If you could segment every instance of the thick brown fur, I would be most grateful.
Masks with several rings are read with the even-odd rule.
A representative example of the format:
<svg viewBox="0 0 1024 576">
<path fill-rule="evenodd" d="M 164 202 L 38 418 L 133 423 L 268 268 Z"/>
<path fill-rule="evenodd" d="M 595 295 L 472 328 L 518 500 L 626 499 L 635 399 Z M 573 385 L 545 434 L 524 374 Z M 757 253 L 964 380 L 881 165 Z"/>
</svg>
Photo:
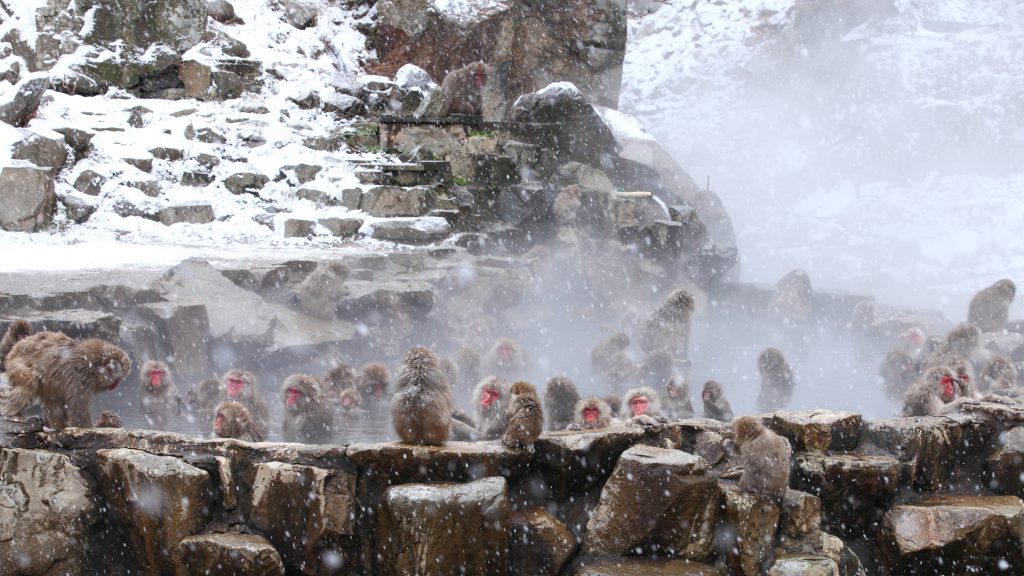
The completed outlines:
<svg viewBox="0 0 1024 576">
<path fill-rule="evenodd" d="M 1004 392 L 1016 387 L 1019 375 L 1017 369 L 1011 361 L 1005 357 L 997 355 L 990 360 L 983 371 L 980 381 L 985 391 Z"/>
<path fill-rule="evenodd" d="M 262 437 L 266 437 L 269 423 L 269 410 L 265 399 L 256 386 L 255 377 L 251 372 L 235 368 L 228 371 L 224 376 L 225 396 L 226 400 L 240 403 L 245 406 L 253 422 L 259 429 Z M 235 396 L 231 396 L 228 382 L 234 378 L 239 378 L 245 382 L 244 388 Z"/>
<path fill-rule="evenodd" d="M 655 389 L 662 389 L 673 376 L 673 358 L 665 351 L 659 351 L 647 355 L 637 369 L 633 380 L 638 387 L 649 387 Z"/>
<path fill-rule="evenodd" d="M 173 416 L 180 415 L 183 401 L 177 387 L 174 382 L 169 366 L 165 362 L 151 360 L 144 363 L 140 370 L 140 409 L 143 416 L 150 425 L 158 427 L 164 426 Z M 154 383 L 159 382 L 159 387 Z"/>
<path fill-rule="evenodd" d="M 532 452 L 534 443 L 542 432 L 544 423 L 544 413 L 535 387 L 527 382 L 520 381 L 513 384 L 510 389 L 511 399 L 503 443 L 510 448 L 523 448 Z"/>
<path fill-rule="evenodd" d="M 920 374 L 918 363 L 905 351 L 901 349 L 894 349 L 888 353 L 879 369 L 879 374 L 882 379 L 885 390 L 890 397 L 898 397 L 903 395 Z"/>
<path fill-rule="evenodd" d="M 480 372 L 481 359 L 479 353 L 472 349 L 467 347 L 462 347 L 453 354 L 452 359 L 457 366 L 460 380 L 456 383 L 451 383 L 461 391 L 471 391 L 481 377 Z"/>
<path fill-rule="evenodd" d="M 431 350 L 421 347 L 414 347 L 406 355 L 391 404 L 394 427 L 402 442 L 417 445 L 442 445 L 451 437 L 452 427 L 453 399 L 451 387 L 440 367 L 438 359 Z"/>
<path fill-rule="evenodd" d="M 123 426 L 120 416 L 116 412 L 105 409 L 95 423 L 95 427 L 100 428 L 122 428 Z"/>
<path fill-rule="evenodd" d="M 617 414 L 621 411 L 622 401 L 622 396 L 615 394 L 609 394 L 601 398 L 603 400 L 607 403 L 611 411 L 611 414 Z"/>
<path fill-rule="evenodd" d="M 574 408 L 580 397 L 578 390 L 574 382 L 566 377 L 552 377 L 548 382 L 545 390 L 544 403 L 546 409 L 548 430 L 555 431 L 564 430 L 573 420 Z"/>
<path fill-rule="evenodd" d="M 342 413 L 351 413 L 358 410 L 362 402 L 361 396 L 356 388 L 347 388 L 342 390 L 339 396 L 340 400 L 338 406 Z"/>
<path fill-rule="evenodd" d="M 323 377 L 323 391 L 326 396 L 331 399 L 331 403 L 337 403 L 342 391 L 347 389 L 356 387 L 356 380 L 355 373 L 349 365 L 344 363 L 339 363 L 327 371 Z"/>
<path fill-rule="evenodd" d="M 610 336 L 591 351 L 591 364 L 593 373 L 602 379 L 605 384 L 615 390 L 621 390 L 620 386 L 629 380 L 635 375 L 637 368 L 631 360 L 625 351 L 630 343 L 630 337 L 624 333 L 618 332 Z"/>
<path fill-rule="evenodd" d="M 439 359 L 439 366 L 444 374 L 447 382 L 454 392 L 455 388 L 460 380 L 458 368 L 454 361 L 447 357 Z"/>
<path fill-rule="evenodd" d="M 481 373 L 490 376 L 497 376 L 507 380 L 518 378 L 524 376 L 529 366 L 527 354 L 516 340 L 511 338 L 503 338 L 496 341 L 482 358 Z M 511 357 L 507 358 L 502 356 L 503 351 Z"/>
<path fill-rule="evenodd" d="M 574 429 L 585 430 L 595 430 L 609 427 L 613 422 L 612 413 L 611 409 L 605 401 L 596 397 L 588 397 L 578 401 L 574 410 L 574 420 L 572 426 Z M 598 419 L 594 422 L 587 422 L 584 416 L 584 410 L 590 408 L 598 408 Z"/>
<path fill-rule="evenodd" d="M 473 62 L 461 68 L 453 70 L 446 75 L 439 88 L 432 96 L 427 111 L 428 115 L 442 117 L 454 114 L 471 115 L 483 115 L 485 110 L 485 100 L 488 95 L 488 87 L 493 81 L 493 72 L 490 66 L 483 62 Z M 483 74 L 484 86 L 478 86 L 476 80 L 478 72 Z"/>
<path fill-rule="evenodd" d="M 1015 283 L 1008 279 L 1000 279 L 992 285 L 978 292 L 971 300 L 968 312 L 968 322 L 976 326 L 983 332 L 997 332 L 1005 330 L 1007 326 L 1009 308 L 1015 297 Z"/>
<path fill-rule="evenodd" d="M 382 363 L 374 362 L 363 365 L 360 370 L 356 380 L 356 387 L 364 399 L 372 403 L 386 399 L 389 393 L 391 374 L 389 369 Z"/>
<path fill-rule="evenodd" d="M 226 393 L 222 380 L 215 378 L 211 378 L 202 381 L 186 394 L 187 404 L 194 418 L 198 418 L 203 428 L 207 428 L 211 425 L 215 407 L 225 397 Z"/>
<path fill-rule="evenodd" d="M 96 339 L 76 341 L 59 332 L 42 332 L 24 338 L 14 345 L 7 358 L 7 374 L 10 385 L 0 391 L 0 411 L 7 416 L 19 415 L 33 402 L 42 403 L 44 423 L 54 429 L 62 429 L 68 426 L 89 427 L 94 423 L 90 413 L 92 397 L 95 393 L 112 390 L 120 384 L 131 370 L 131 360 L 122 349 L 110 343 Z"/>
<path fill-rule="evenodd" d="M 709 380 L 703 385 L 702 396 L 702 400 L 704 408 L 703 417 L 729 423 L 733 418 L 733 412 L 730 404 L 725 396 L 723 386 L 715 380 Z"/>
<path fill-rule="evenodd" d="M 956 358 L 948 364 L 948 368 L 953 371 L 956 377 L 956 388 L 957 396 L 968 397 L 973 398 L 977 396 L 977 391 L 975 383 L 975 375 L 971 364 L 962 358 Z"/>
<path fill-rule="evenodd" d="M 33 333 L 33 329 L 31 325 L 27 320 L 21 319 L 16 319 L 9 325 L 0 342 L 0 372 L 5 371 L 5 363 L 6 357 L 16 343 Z"/>
<path fill-rule="evenodd" d="M 282 425 L 283 438 L 287 442 L 296 442 L 309 444 L 328 443 L 331 439 L 334 427 L 334 409 L 325 396 L 317 379 L 306 374 L 294 374 L 287 377 L 282 384 L 281 392 L 284 405 Z M 294 405 L 289 405 L 288 401 L 292 390 L 299 393 Z"/>
<path fill-rule="evenodd" d="M 493 440 L 501 438 L 505 432 L 507 421 L 509 399 L 509 384 L 502 378 L 495 376 L 488 376 L 479 382 L 475 388 L 472 395 L 475 413 L 475 420 L 480 439 Z M 488 407 L 484 406 L 482 400 L 487 390 L 499 395 Z"/>
<path fill-rule="evenodd" d="M 950 330 L 946 338 L 947 343 L 954 353 L 964 359 L 970 359 L 973 355 L 979 346 L 981 333 L 977 327 L 967 323 L 960 323 Z"/>
<path fill-rule="evenodd" d="M 221 438 L 232 438 L 249 442 L 262 442 L 265 437 L 265 432 L 253 419 L 247 408 L 239 402 L 228 401 L 217 404 L 214 414 L 214 435 Z"/>
<path fill-rule="evenodd" d="M 673 376 L 667 383 L 665 388 L 664 403 L 664 413 L 670 419 L 675 420 L 694 417 L 695 413 L 691 401 L 689 384 L 687 380 L 677 376 Z"/>
<path fill-rule="evenodd" d="M 742 417 L 733 422 L 734 440 L 739 453 L 739 462 L 743 469 L 743 474 L 739 481 L 739 488 L 744 491 L 757 493 L 777 500 L 783 498 L 789 486 L 792 448 L 788 440 L 769 430 L 755 417 Z"/>
<path fill-rule="evenodd" d="M 758 360 L 758 367 L 761 378 L 761 388 L 757 400 L 757 404 L 760 410 L 769 411 L 776 410 L 787 406 L 791 398 L 794 386 L 792 370 L 781 351 L 775 348 L 767 348 L 760 353 Z"/>
<path fill-rule="evenodd" d="M 582 205 L 581 200 L 581 193 L 579 187 L 573 183 L 562 188 L 555 197 L 552 204 L 552 212 L 555 218 L 556 223 L 563 226 L 572 226 L 576 224 L 577 214 Z"/>
<path fill-rule="evenodd" d="M 294 294 L 300 308 L 309 315 L 329 320 L 335 320 L 338 301 L 348 294 L 348 289 L 343 285 L 349 274 L 348 266 L 340 261 L 320 262 L 313 271 L 295 287 Z"/>
<path fill-rule="evenodd" d="M 934 367 L 926 371 L 925 375 L 912 385 L 904 396 L 904 406 L 901 414 L 906 417 L 915 416 L 936 416 L 954 412 L 960 408 L 963 398 L 954 397 L 948 402 L 942 397 L 944 388 L 942 381 L 946 377 L 956 380 L 956 374 L 949 367 Z M 958 386 L 954 383 L 954 395 L 959 390 Z"/>
<path fill-rule="evenodd" d="M 811 283 L 807 274 L 802 270 L 797 269 L 790 272 L 777 282 L 771 305 L 772 312 L 778 316 L 785 322 L 800 323 L 809 320 L 813 314 L 813 293 Z"/>
<path fill-rule="evenodd" d="M 638 415 L 633 413 L 631 403 L 635 398 L 642 397 L 646 398 L 648 402 L 648 406 L 644 414 L 653 417 L 661 416 L 661 402 L 656 390 L 650 387 L 644 386 L 629 390 L 624 394 L 619 413 L 619 417 L 624 420 L 630 419 Z"/>
<path fill-rule="evenodd" d="M 691 318 L 695 309 L 695 299 L 686 289 L 677 289 L 643 322 L 639 329 L 639 346 L 646 355 L 661 350 L 667 351 L 674 359 L 688 359 L 691 322 Z"/>
</svg>

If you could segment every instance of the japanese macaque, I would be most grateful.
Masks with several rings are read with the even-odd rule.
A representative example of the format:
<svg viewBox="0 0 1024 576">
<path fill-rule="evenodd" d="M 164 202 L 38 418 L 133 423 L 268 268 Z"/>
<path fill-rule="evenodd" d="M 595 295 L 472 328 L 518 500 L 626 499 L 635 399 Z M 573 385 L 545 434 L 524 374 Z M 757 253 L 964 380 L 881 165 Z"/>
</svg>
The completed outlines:
<svg viewBox="0 0 1024 576">
<path fill-rule="evenodd" d="M 0 372 L 5 371 L 5 360 L 7 355 L 17 342 L 32 334 L 33 330 L 31 325 L 28 321 L 21 319 L 16 319 L 9 325 L 0 342 Z"/>
<path fill-rule="evenodd" d="M 977 396 L 974 371 L 970 363 L 961 358 L 956 358 L 948 364 L 948 368 L 953 372 L 957 380 L 958 387 L 957 391 L 959 396 L 963 396 L 973 398 Z"/>
<path fill-rule="evenodd" d="M 506 428 L 509 399 L 509 384 L 501 378 L 496 376 L 488 376 L 476 385 L 472 396 L 475 408 L 475 420 L 480 438 L 487 440 L 494 440 L 502 437 Z"/>
<path fill-rule="evenodd" d="M 348 289 L 343 285 L 349 274 L 349 268 L 342 262 L 336 261 L 318 263 L 316 268 L 294 288 L 294 296 L 301 310 L 310 315 L 325 319 L 332 320 L 336 318 L 337 305 L 339 300 L 348 294 Z"/>
<path fill-rule="evenodd" d="M 552 204 L 552 212 L 555 218 L 556 223 L 563 226 L 572 226 L 576 224 L 577 214 L 582 205 L 581 200 L 581 193 L 579 187 L 573 183 L 562 188 L 555 197 Z"/>
<path fill-rule="evenodd" d="M 609 427 L 613 423 L 612 412 L 608 404 L 602 399 L 595 397 L 590 397 L 579 400 L 576 405 L 574 411 L 574 420 L 570 429 L 579 430 L 595 430 Z"/>
<path fill-rule="evenodd" d="M 7 416 L 20 415 L 34 401 L 41 403 L 44 424 L 58 431 L 68 426 L 91 427 L 94 421 L 91 415 L 92 398 L 95 393 L 115 390 L 131 371 L 131 361 L 123 349 L 100 339 L 74 340 L 60 332 L 41 332 L 23 338 L 13 346 L 7 357 L 6 372 L 10 385 L 0 390 L 0 412 Z"/>
<path fill-rule="evenodd" d="M 725 396 L 723 386 L 715 380 L 709 380 L 703 385 L 702 396 L 702 400 L 704 408 L 703 417 L 729 423 L 733 418 L 733 412 L 730 404 Z"/>
<path fill-rule="evenodd" d="M 898 335 L 893 349 L 903 352 L 908 356 L 915 361 L 922 359 L 926 346 L 927 337 L 923 330 L 917 327 L 913 327 L 906 330 Z"/>
<path fill-rule="evenodd" d="M 739 453 L 739 462 L 744 471 L 739 481 L 739 488 L 744 491 L 756 493 L 778 500 L 784 497 L 789 485 L 792 449 L 789 441 L 768 429 L 755 417 L 740 417 L 733 423 L 734 441 Z"/>
<path fill-rule="evenodd" d="M 906 352 L 900 349 L 894 349 L 887 354 L 879 369 L 879 374 L 882 379 L 887 394 L 891 397 L 902 396 L 920 375 L 918 363 Z"/>
<path fill-rule="evenodd" d="M 121 428 L 123 427 L 121 419 L 117 412 L 106 410 L 105 409 L 95 423 L 95 427 L 100 428 Z"/>
<path fill-rule="evenodd" d="M 674 376 L 667 381 L 664 398 L 664 411 L 666 416 L 671 420 L 675 420 L 693 417 L 695 413 L 691 402 L 689 385 L 687 380 L 677 376 Z"/>
<path fill-rule="evenodd" d="M 675 359 L 683 359 L 688 358 L 691 318 L 695 308 L 695 299 L 687 290 L 677 289 L 650 315 L 646 319 L 639 328 L 639 344 L 642 351 L 647 354 L 662 350 L 666 351 Z"/>
<path fill-rule="evenodd" d="M 785 407 L 790 401 L 794 386 L 792 370 L 782 353 L 777 348 L 767 348 L 760 353 L 758 360 L 758 366 L 761 378 L 761 389 L 757 399 L 757 404 L 760 410 L 770 411 Z"/>
<path fill-rule="evenodd" d="M 361 396 L 356 388 L 346 388 L 340 392 L 338 408 L 343 415 L 350 415 L 357 411 L 362 401 Z"/>
<path fill-rule="evenodd" d="M 414 347 L 407 354 L 397 381 L 396 390 L 391 403 L 392 417 L 395 429 L 403 443 L 419 445 L 442 445 L 450 438 L 452 431 L 453 398 L 452 390 L 440 368 L 438 358 L 431 350 L 421 347 Z"/>
<path fill-rule="evenodd" d="M 186 403 L 192 415 L 200 420 L 204 428 L 208 428 L 211 423 L 215 407 L 225 397 L 226 391 L 221 380 L 216 378 L 211 378 L 202 381 L 186 394 Z"/>
<path fill-rule="evenodd" d="M 621 413 L 622 401 L 622 396 L 615 394 L 609 394 L 601 398 L 603 400 L 607 403 L 613 415 Z"/>
<path fill-rule="evenodd" d="M 216 405 L 213 426 L 214 436 L 221 438 L 232 438 L 249 442 L 262 442 L 265 437 L 265 428 L 260 426 L 255 422 L 248 409 L 241 402 L 226 401 Z"/>
<path fill-rule="evenodd" d="M 544 421 L 544 414 L 535 387 L 530 383 L 523 381 L 518 381 L 511 386 L 510 390 L 511 398 L 503 443 L 510 448 L 523 448 L 533 453 L 533 444 L 539 437 L 543 429 Z"/>
<path fill-rule="evenodd" d="M 283 438 L 287 442 L 296 442 L 309 444 L 328 443 L 332 437 L 334 425 L 334 413 L 332 407 L 322 393 L 319 382 L 314 377 L 303 374 L 293 374 L 286 378 L 282 386 L 282 393 L 284 404 L 282 427 Z"/>
<path fill-rule="evenodd" d="M 140 371 L 140 409 L 147 422 L 153 426 L 164 426 L 169 419 L 176 415 L 180 415 L 184 404 L 178 389 L 174 383 L 169 367 L 165 362 L 151 360 L 144 363 Z"/>
<path fill-rule="evenodd" d="M 575 383 L 567 377 L 552 377 L 547 384 L 544 399 L 545 411 L 547 415 L 547 426 L 549 431 L 556 431 L 565 430 L 573 421 L 574 408 L 580 397 Z"/>
<path fill-rule="evenodd" d="M 448 358 L 439 358 L 439 366 L 442 372 L 445 376 L 446 381 L 453 390 L 454 393 L 454 388 L 457 384 L 460 378 L 458 371 L 458 368 L 454 361 Z"/>
<path fill-rule="evenodd" d="M 797 269 L 790 272 L 777 283 L 771 304 L 771 311 L 781 318 L 784 323 L 799 323 L 809 320 L 813 313 L 813 295 L 811 283 L 807 274 L 802 270 Z"/>
<path fill-rule="evenodd" d="M 903 416 L 937 416 L 957 411 L 965 401 L 973 400 L 961 395 L 963 389 L 954 372 L 946 367 L 935 367 L 927 370 L 924 376 L 913 384 L 904 397 Z"/>
<path fill-rule="evenodd" d="M 230 369 L 224 377 L 228 400 L 240 403 L 246 407 L 252 423 L 259 428 L 261 438 L 265 437 L 267 433 L 269 414 L 267 403 L 256 387 L 255 377 L 251 372 L 239 369 Z"/>
<path fill-rule="evenodd" d="M 979 388 L 985 391 L 990 391 L 994 393 L 1004 393 L 1016 387 L 1019 374 L 1017 369 L 1011 361 L 1005 357 L 996 355 L 989 362 L 984 369 L 981 376 Z"/>
<path fill-rule="evenodd" d="M 485 98 L 488 92 L 488 85 L 492 80 L 492 68 L 484 62 L 474 62 L 461 68 L 449 72 L 443 80 L 438 90 L 432 94 L 431 101 L 426 110 L 426 115 L 441 117 L 458 114 L 479 116 L 484 114 Z"/>
<path fill-rule="evenodd" d="M 867 335 L 873 331 L 878 313 L 878 308 L 877 303 L 871 300 L 862 300 L 855 304 L 851 313 L 850 326 L 851 330 L 858 334 Z"/>
<path fill-rule="evenodd" d="M 659 351 L 648 355 L 644 359 L 637 368 L 634 378 L 637 386 L 658 389 L 663 388 L 673 375 L 673 359 L 666 351 Z"/>
<path fill-rule="evenodd" d="M 925 368 L 937 367 L 946 365 L 958 358 L 964 359 L 970 362 L 979 364 L 982 368 L 990 355 L 987 351 L 979 349 L 981 333 L 977 327 L 966 323 L 960 323 L 950 330 L 942 344 L 929 355 L 925 363 Z"/>
<path fill-rule="evenodd" d="M 480 366 L 481 362 L 480 355 L 473 349 L 466 347 L 462 347 L 453 354 L 452 359 L 458 369 L 459 381 L 451 384 L 459 390 L 471 391 L 481 378 L 480 371 Z"/>
<path fill-rule="evenodd" d="M 1015 297 L 1015 283 L 1008 279 L 1000 279 L 991 286 L 981 290 L 971 300 L 968 312 L 968 322 L 984 332 L 997 332 L 1005 330 L 1007 326 L 1009 308 Z"/>
<path fill-rule="evenodd" d="M 484 356 L 482 360 L 482 373 L 487 375 L 496 376 L 506 379 L 513 379 L 523 376 L 528 368 L 528 359 L 526 353 L 515 339 L 504 338 L 498 340 Z"/>
<path fill-rule="evenodd" d="M 374 403 L 381 401 L 388 396 L 391 376 L 389 369 L 383 363 L 375 362 L 363 365 L 360 370 L 356 380 L 356 388 L 367 401 Z"/>
<path fill-rule="evenodd" d="M 328 399 L 330 403 L 337 406 L 341 398 L 341 393 L 347 389 L 351 389 L 356 387 L 356 380 L 355 375 L 351 367 L 344 363 L 340 363 L 327 371 L 322 379 L 324 396 Z"/>
<path fill-rule="evenodd" d="M 593 373 L 600 378 L 603 382 L 614 390 L 618 389 L 635 374 L 637 368 L 625 352 L 630 342 L 629 336 L 620 332 L 611 335 L 591 351 L 591 362 Z"/>
</svg>

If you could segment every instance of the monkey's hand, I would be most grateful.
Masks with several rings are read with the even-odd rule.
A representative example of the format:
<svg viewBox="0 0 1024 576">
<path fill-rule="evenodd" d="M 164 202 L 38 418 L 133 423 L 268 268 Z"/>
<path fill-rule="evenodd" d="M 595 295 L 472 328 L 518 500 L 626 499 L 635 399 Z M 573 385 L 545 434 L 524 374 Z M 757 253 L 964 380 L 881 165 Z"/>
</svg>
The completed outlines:
<svg viewBox="0 0 1024 576">
<path fill-rule="evenodd" d="M 582 431 L 583 427 L 576 423 L 570 423 L 565 429 L 565 431 Z"/>
<path fill-rule="evenodd" d="M 735 466 L 726 470 L 719 475 L 720 478 L 725 479 L 737 479 L 741 477 L 743 473 L 743 468 L 739 466 Z"/>
<path fill-rule="evenodd" d="M 630 425 L 642 427 L 645 431 L 657 433 L 661 432 L 664 427 L 664 423 L 653 417 L 645 415 L 634 416 L 630 421 Z"/>
<path fill-rule="evenodd" d="M 1016 406 L 1020 404 L 1020 402 L 1012 398 L 993 393 L 988 393 L 979 398 L 983 402 L 996 403 L 1011 406 Z"/>
</svg>

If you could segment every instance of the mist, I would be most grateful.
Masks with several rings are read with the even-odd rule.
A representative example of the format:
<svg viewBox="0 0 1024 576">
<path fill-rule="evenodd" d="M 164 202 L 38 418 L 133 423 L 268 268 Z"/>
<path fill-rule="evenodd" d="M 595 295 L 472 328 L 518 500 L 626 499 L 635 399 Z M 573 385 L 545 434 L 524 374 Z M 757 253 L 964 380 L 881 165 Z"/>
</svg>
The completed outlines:
<svg viewBox="0 0 1024 576">
<path fill-rule="evenodd" d="M 688 2 L 636 4 L 625 65 L 621 109 L 638 116 L 700 185 L 709 180 L 734 221 L 741 258 L 741 279 L 772 284 L 793 268 L 806 269 L 816 289 L 837 289 L 872 295 L 883 303 L 941 309 L 953 322 L 964 318 L 971 294 L 1004 276 L 1020 282 L 1024 272 L 1024 255 L 1019 250 L 1024 224 L 1024 11 L 1020 2 L 954 0 L 814 2 L 767 0 L 715 3 L 699 0 Z M 1024 316 L 1024 306 L 1016 302 L 1010 317 Z"/>
</svg>

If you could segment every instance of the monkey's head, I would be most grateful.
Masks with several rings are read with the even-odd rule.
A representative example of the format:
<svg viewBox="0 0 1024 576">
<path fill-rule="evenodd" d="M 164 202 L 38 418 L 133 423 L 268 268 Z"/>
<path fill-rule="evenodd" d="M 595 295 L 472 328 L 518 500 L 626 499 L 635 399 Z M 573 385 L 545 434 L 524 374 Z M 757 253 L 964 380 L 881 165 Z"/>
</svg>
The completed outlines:
<svg viewBox="0 0 1024 576">
<path fill-rule="evenodd" d="M 388 389 L 391 376 L 390 372 L 384 364 L 375 362 L 367 364 L 362 367 L 359 382 L 359 387 L 362 393 L 378 399 L 384 397 Z"/>
<path fill-rule="evenodd" d="M 761 352 L 758 359 L 758 364 L 759 370 L 762 374 L 766 372 L 775 372 L 787 366 L 787 363 L 781 351 L 775 348 L 770 347 Z"/>
<path fill-rule="evenodd" d="M 1002 279 L 994 283 L 993 287 L 1006 298 L 1011 301 L 1015 298 L 1015 284 L 1012 280 L 1006 279 Z"/>
<path fill-rule="evenodd" d="M 89 339 L 78 343 L 77 350 L 80 355 L 78 359 L 84 363 L 85 372 L 91 374 L 94 392 L 113 391 L 126 378 L 131 369 L 131 360 L 125 351 L 111 343 L 96 339 Z"/>
<path fill-rule="evenodd" d="M 688 396 L 689 394 L 689 386 L 685 379 L 679 378 L 677 381 L 677 377 L 671 377 L 666 385 L 666 393 L 669 398 L 675 399 Z"/>
<path fill-rule="evenodd" d="M 737 447 L 741 449 L 745 444 L 761 435 L 765 432 L 765 428 L 759 418 L 748 416 L 737 418 L 733 423 L 734 440 Z"/>
<path fill-rule="evenodd" d="M 978 328 L 968 323 L 961 323 L 954 327 L 947 335 L 946 339 L 949 346 L 960 356 L 966 358 L 970 357 L 972 352 L 978 347 L 981 334 Z"/>
<path fill-rule="evenodd" d="M 578 391 L 574 382 L 570 378 L 559 376 L 551 378 L 548 382 L 546 390 L 546 396 L 549 402 L 561 399 L 572 399 L 574 403 L 578 398 Z"/>
<path fill-rule="evenodd" d="M 807 295 L 812 294 L 812 287 L 809 277 L 805 271 L 800 269 L 795 269 L 781 279 L 777 285 L 777 290 L 796 294 Z"/>
<path fill-rule="evenodd" d="M 101 414 L 95 423 L 95 427 L 100 428 L 122 428 L 122 422 L 119 416 L 116 412 L 105 410 Z"/>
<path fill-rule="evenodd" d="M 8 332 L 11 336 L 13 341 L 16 342 L 32 334 L 33 329 L 31 324 L 27 320 L 21 319 L 17 319 L 12 322 L 8 328 Z"/>
<path fill-rule="evenodd" d="M 162 390 L 171 380 L 169 368 L 165 363 L 158 361 L 150 360 L 143 365 L 140 371 L 140 376 L 143 387 L 147 392 L 156 393 Z"/>
<path fill-rule="evenodd" d="M 660 401 L 656 391 L 652 388 L 644 386 L 627 391 L 623 398 L 620 414 L 622 418 L 630 418 L 643 415 L 659 416 L 660 412 Z"/>
<path fill-rule="evenodd" d="M 324 382 L 329 387 L 338 390 L 343 390 L 354 386 L 355 376 L 351 367 L 343 363 L 339 363 L 338 365 L 328 370 L 324 377 Z"/>
<path fill-rule="evenodd" d="M 924 345 L 926 337 L 924 331 L 917 327 L 914 327 L 907 330 L 900 335 L 900 338 L 909 344 L 916 347 L 920 347 Z"/>
<path fill-rule="evenodd" d="M 349 273 L 349 268 L 344 262 L 335 260 L 325 263 L 325 268 L 331 275 L 340 280 L 346 279 Z"/>
<path fill-rule="evenodd" d="M 524 381 L 517 381 L 510 387 L 510 393 L 515 396 L 524 395 L 529 395 L 536 396 L 537 394 L 536 388 L 528 382 Z"/>
<path fill-rule="evenodd" d="M 646 385 L 655 385 L 660 386 L 669 380 L 671 376 L 673 360 L 671 355 L 663 350 L 648 354 L 644 359 L 640 367 L 640 378 L 642 383 Z"/>
<path fill-rule="evenodd" d="M 973 377 L 973 371 L 968 363 L 963 359 L 958 357 L 953 359 L 948 365 L 949 369 L 953 372 L 956 380 L 955 382 L 957 387 L 956 391 L 959 395 L 963 395 L 969 391 Z"/>
<path fill-rule="evenodd" d="M 684 289 L 677 289 L 671 293 L 664 303 L 663 306 L 664 311 L 673 317 L 678 318 L 688 318 L 695 311 L 695 300 L 692 294 Z"/>
<path fill-rule="evenodd" d="M 909 354 L 902 350 L 896 349 L 886 354 L 885 364 L 894 369 L 903 375 L 917 374 L 917 367 L 914 360 Z"/>
<path fill-rule="evenodd" d="M 470 369 L 473 372 L 478 372 L 480 364 L 480 355 L 473 349 L 467 347 L 463 347 L 457 350 L 453 356 L 457 364 L 461 367 Z"/>
<path fill-rule="evenodd" d="M 215 409 L 214 432 L 218 437 L 234 437 L 240 435 L 244 426 L 251 418 L 246 407 L 240 403 L 228 401 L 220 403 Z"/>
<path fill-rule="evenodd" d="M 421 370 L 438 366 L 439 362 L 437 357 L 430 349 L 423 347 L 414 347 L 409 350 L 404 359 L 404 365 L 410 369 L 417 370 Z"/>
<path fill-rule="evenodd" d="M 624 349 L 629 346 L 631 341 L 629 336 L 622 332 L 618 332 L 613 334 L 609 337 L 609 342 L 614 346 L 620 349 Z"/>
<path fill-rule="evenodd" d="M 622 401 L 622 397 L 612 394 L 609 395 L 605 396 L 602 399 L 608 406 L 610 410 L 609 415 L 621 413 Z"/>
<path fill-rule="evenodd" d="M 577 424 L 581 425 L 585 428 L 594 429 L 606 427 L 611 417 L 611 409 L 605 401 L 596 397 L 589 397 L 578 401 L 575 408 Z"/>
<path fill-rule="evenodd" d="M 864 329 L 870 326 L 875 322 L 877 315 L 877 305 L 874 301 L 868 300 L 862 300 L 855 305 L 852 309 L 850 327 L 857 329 Z"/>
<path fill-rule="evenodd" d="M 1000 356 L 995 356 L 986 366 L 983 372 L 983 376 L 991 388 L 998 390 L 1004 390 L 1014 386 L 1018 376 L 1018 372 L 1016 368 L 1007 358 Z"/>
<path fill-rule="evenodd" d="M 474 396 L 477 402 L 484 412 L 488 412 L 499 407 L 505 400 L 505 393 L 508 386 L 506 382 L 500 378 L 494 376 L 490 376 L 477 385 Z"/>
<path fill-rule="evenodd" d="M 286 410 L 292 412 L 304 410 L 319 399 L 319 389 L 317 381 L 313 377 L 303 374 L 294 374 L 286 378 L 282 387 L 282 391 Z"/>
<path fill-rule="evenodd" d="M 474 84 L 477 88 L 482 88 L 485 86 L 487 79 L 487 70 L 486 65 L 482 62 L 478 62 L 475 66 L 473 74 Z"/>
<path fill-rule="evenodd" d="M 227 391 L 229 397 L 233 399 L 239 398 L 246 392 L 246 388 L 254 385 L 255 379 L 253 373 L 239 369 L 231 369 L 225 376 Z"/>
<path fill-rule="evenodd" d="M 957 379 L 955 374 L 949 369 L 945 367 L 938 367 L 930 369 L 926 374 L 925 379 L 926 383 L 934 393 L 938 393 L 942 401 L 947 403 L 952 401 L 956 396 Z"/>
<path fill-rule="evenodd" d="M 519 346 L 515 340 L 511 339 L 500 339 L 495 345 L 494 349 L 499 361 L 503 364 L 507 364 L 512 362 L 514 357 L 518 354 Z"/>
<path fill-rule="evenodd" d="M 713 380 L 709 380 L 703 385 L 702 396 L 702 400 L 705 402 L 716 402 L 723 394 L 723 388 L 721 384 Z"/>
<path fill-rule="evenodd" d="M 358 408 L 361 402 L 361 398 L 358 392 L 355 388 L 346 388 L 340 392 L 340 405 L 343 410 L 347 412 Z"/>
</svg>

